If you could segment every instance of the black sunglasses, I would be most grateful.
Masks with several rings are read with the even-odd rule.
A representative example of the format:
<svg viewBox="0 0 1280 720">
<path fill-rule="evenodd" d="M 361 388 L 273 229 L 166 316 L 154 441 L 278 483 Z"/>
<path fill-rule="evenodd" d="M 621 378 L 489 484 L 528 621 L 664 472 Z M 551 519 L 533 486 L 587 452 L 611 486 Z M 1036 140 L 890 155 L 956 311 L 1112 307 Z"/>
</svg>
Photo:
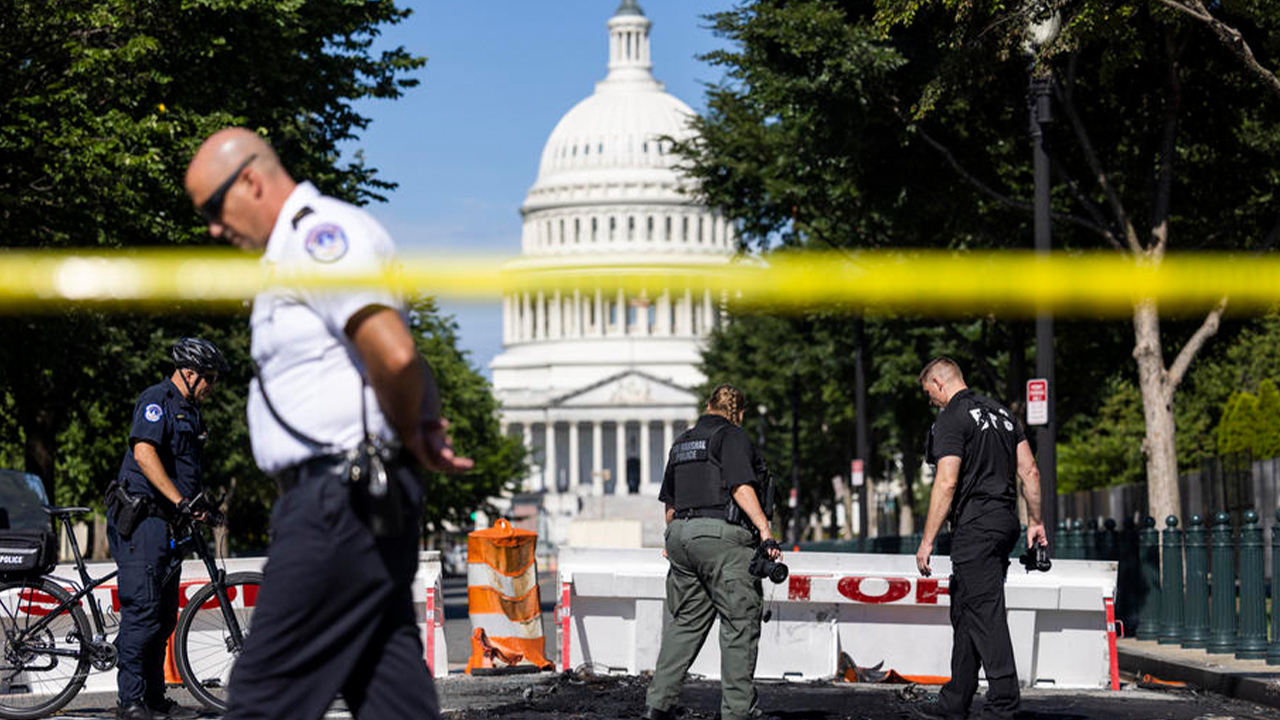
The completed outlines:
<svg viewBox="0 0 1280 720">
<path fill-rule="evenodd" d="M 208 223 L 220 223 L 225 196 L 244 170 L 256 159 L 256 154 L 251 154 L 232 172 L 198 208 L 199 213 Z"/>
</svg>

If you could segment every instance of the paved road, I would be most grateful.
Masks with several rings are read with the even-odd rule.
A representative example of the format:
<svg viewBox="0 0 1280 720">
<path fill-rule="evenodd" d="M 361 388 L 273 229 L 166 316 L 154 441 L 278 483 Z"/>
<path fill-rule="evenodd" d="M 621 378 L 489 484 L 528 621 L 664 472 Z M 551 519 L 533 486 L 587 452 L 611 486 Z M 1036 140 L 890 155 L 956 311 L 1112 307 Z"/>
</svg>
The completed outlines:
<svg viewBox="0 0 1280 720">
<path fill-rule="evenodd" d="M 444 580 L 445 631 L 451 675 L 437 684 L 448 720 L 564 720 L 571 718 L 606 720 L 637 717 L 643 709 L 644 678 L 607 677 L 579 678 L 552 674 L 475 678 L 461 674 L 469 651 L 470 624 L 466 612 L 466 578 L 451 577 Z M 1048 690 L 1024 691 L 1024 719 L 1032 720 L 1280 720 L 1280 712 L 1208 693 L 1185 691 L 1155 692 L 1129 688 L 1120 692 Z M 877 686 L 824 683 L 801 684 L 761 683 L 761 705 L 784 720 L 898 720 L 912 716 L 911 709 L 922 693 L 908 691 L 904 696 L 902 686 Z M 718 686 L 713 683 L 690 682 L 681 698 L 685 720 L 714 719 L 718 703 Z M 60 717 L 78 720 L 112 720 L 115 696 L 99 694 L 78 696 Z M 555 629 L 552 620 L 555 590 L 552 576 L 540 577 L 548 651 L 554 647 Z M 193 707 L 195 703 L 181 688 L 173 688 L 170 696 Z M 350 718 L 339 704 L 329 713 L 329 718 Z"/>
</svg>

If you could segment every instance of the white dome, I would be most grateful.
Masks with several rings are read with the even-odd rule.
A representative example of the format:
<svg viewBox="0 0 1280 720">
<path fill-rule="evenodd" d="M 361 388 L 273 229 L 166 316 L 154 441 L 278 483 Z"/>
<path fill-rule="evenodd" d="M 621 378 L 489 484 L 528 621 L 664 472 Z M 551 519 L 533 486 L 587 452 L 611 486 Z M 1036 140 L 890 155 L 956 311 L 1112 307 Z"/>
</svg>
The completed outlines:
<svg viewBox="0 0 1280 720">
<path fill-rule="evenodd" d="M 591 94 L 566 113 L 554 128 L 543 149 L 538 175 L 521 209 L 524 219 L 522 244 L 525 255 L 543 256 L 586 255 L 610 257 L 638 252 L 728 256 L 734 250 L 733 228 L 720 217 L 692 200 L 692 183 L 677 170 L 681 160 L 673 151 L 673 142 L 691 139 L 695 114 L 688 105 L 668 93 L 652 73 L 649 32 L 651 24 L 634 0 L 624 0 L 608 23 L 609 47 L 608 73 Z"/>
<path fill-rule="evenodd" d="M 677 161 L 671 150 L 671 141 L 660 138 L 688 139 L 692 134 L 690 123 L 695 114 L 688 105 L 664 91 L 659 84 L 613 83 L 605 81 L 597 92 L 580 102 L 563 117 L 552 132 L 544 148 L 537 181 L 531 194 L 548 186 L 589 181 L 584 172 L 605 182 L 625 180 L 616 171 L 661 170 L 661 175 L 654 174 L 652 180 L 665 180 L 674 185 L 680 180 L 673 167 Z"/>
</svg>

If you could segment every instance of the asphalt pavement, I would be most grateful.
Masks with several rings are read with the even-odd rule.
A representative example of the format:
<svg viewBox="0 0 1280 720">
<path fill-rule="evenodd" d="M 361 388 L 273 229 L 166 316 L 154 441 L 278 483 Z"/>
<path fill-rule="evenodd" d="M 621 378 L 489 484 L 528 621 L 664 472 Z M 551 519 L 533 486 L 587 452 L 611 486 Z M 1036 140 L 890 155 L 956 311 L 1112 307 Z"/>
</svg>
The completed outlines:
<svg viewBox="0 0 1280 720">
<path fill-rule="evenodd" d="M 1259 661 L 1243 667 L 1219 656 L 1214 662 L 1169 646 L 1122 641 L 1121 666 L 1128 669 L 1121 691 L 1024 689 L 1022 720 L 1280 720 L 1280 682 L 1280 674 Z M 644 708 L 645 677 L 572 675 L 557 673 L 473 678 L 462 673 L 469 651 L 470 628 L 465 577 L 446 577 L 443 582 L 446 643 L 450 674 L 436 683 L 448 720 L 607 720 L 638 717 Z M 807 683 L 761 682 L 760 706 L 781 720 L 899 720 L 916 716 L 915 712 L 937 689 L 918 686 L 853 684 L 831 682 Z M 689 681 L 680 699 L 681 720 L 710 720 L 717 715 L 719 688 L 715 682 Z M 113 719 L 114 694 L 81 694 L 59 717 L 81 720 Z M 552 574 L 539 575 L 545 633 L 549 655 L 554 657 L 555 631 L 553 620 L 556 587 Z M 1179 671 L 1193 681 L 1186 687 L 1138 682 L 1148 673 L 1164 680 L 1178 680 L 1176 667 L 1193 665 L 1199 669 Z M 180 688 L 171 688 L 170 696 L 193 708 L 197 704 Z M 350 718 L 339 700 L 326 717 Z M 1265 689 L 1256 695 L 1239 688 Z"/>
</svg>

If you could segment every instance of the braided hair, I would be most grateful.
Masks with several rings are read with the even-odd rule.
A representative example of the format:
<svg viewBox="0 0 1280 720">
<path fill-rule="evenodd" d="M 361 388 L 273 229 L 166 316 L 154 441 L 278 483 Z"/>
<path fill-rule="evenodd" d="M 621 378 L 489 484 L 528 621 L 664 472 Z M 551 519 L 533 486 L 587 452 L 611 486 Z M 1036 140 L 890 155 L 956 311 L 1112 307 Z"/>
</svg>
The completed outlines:
<svg viewBox="0 0 1280 720">
<path fill-rule="evenodd" d="M 730 384 L 722 383 L 711 392 L 706 404 L 708 411 L 721 414 L 735 424 L 740 424 L 742 415 L 745 410 L 746 404 L 745 397 L 741 390 Z"/>
</svg>

